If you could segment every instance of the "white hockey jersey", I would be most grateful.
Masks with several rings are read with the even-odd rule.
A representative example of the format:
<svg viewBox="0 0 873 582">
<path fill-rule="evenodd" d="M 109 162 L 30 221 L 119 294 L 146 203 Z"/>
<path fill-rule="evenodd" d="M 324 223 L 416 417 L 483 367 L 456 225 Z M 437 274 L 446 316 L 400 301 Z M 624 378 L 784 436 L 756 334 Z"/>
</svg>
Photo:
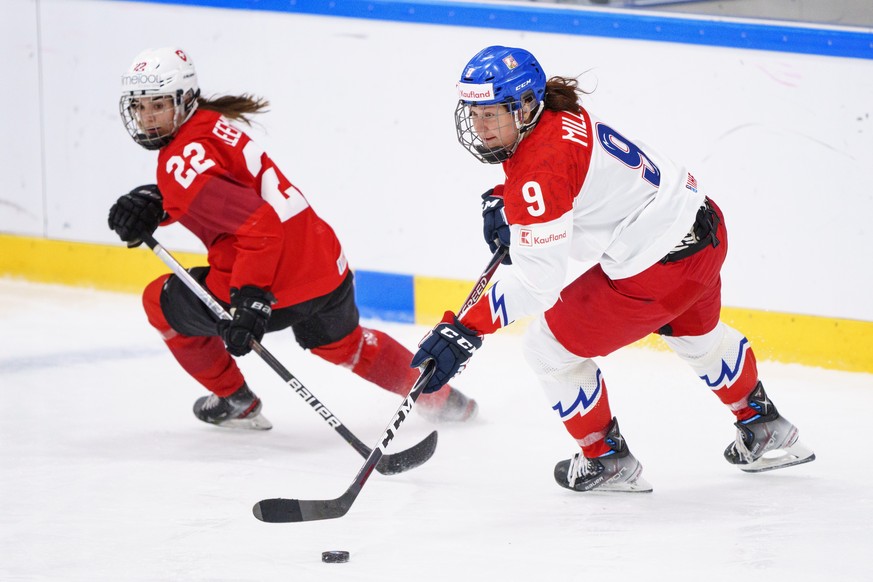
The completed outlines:
<svg viewBox="0 0 873 582">
<path fill-rule="evenodd" d="M 647 146 L 631 141 L 612 127 L 583 109 L 579 113 L 544 111 L 536 128 L 520 143 L 514 155 L 503 164 L 506 177 L 504 185 L 495 188 L 495 194 L 502 192 L 511 235 L 510 251 L 514 267 L 507 270 L 492 286 L 487 299 L 474 306 L 462 320 L 481 333 L 489 333 L 519 318 L 541 313 L 555 304 L 566 281 L 570 259 L 599 263 L 609 278 L 622 279 L 640 273 L 668 254 L 688 232 L 704 199 L 693 176 L 685 169 Z"/>
</svg>

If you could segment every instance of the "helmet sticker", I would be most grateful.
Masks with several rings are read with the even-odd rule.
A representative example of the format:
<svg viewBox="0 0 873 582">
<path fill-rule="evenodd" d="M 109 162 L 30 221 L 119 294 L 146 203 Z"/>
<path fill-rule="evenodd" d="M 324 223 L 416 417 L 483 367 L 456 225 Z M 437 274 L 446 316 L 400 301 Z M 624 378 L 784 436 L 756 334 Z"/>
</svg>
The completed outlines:
<svg viewBox="0 0 873 582">
<path fill-rule="evenodd" d="M 512 55 L 506 55 L 502 60 L 509 70 L 513 70 L 519 66 L 517 62 Z"/>
<path fill-rule="evenodd" d="M 175 53 L 181 60 L 187 62 L 188 59 L 186 55 L 181 49 L 176 49 Z"/>
<path fill-rule="evenodd" d="M 486 101 L 494 99 L 493 83 L 480 84 L 458 83 L 457 86 L 460 99 L 464 101 Z"/>
</svg>

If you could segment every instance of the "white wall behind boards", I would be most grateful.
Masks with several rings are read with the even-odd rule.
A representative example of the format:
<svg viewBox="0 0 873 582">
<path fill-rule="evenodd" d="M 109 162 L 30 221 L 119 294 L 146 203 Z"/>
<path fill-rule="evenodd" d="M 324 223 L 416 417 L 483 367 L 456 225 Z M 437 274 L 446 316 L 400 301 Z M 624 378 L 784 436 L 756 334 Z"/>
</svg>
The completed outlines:
<svg viewBox="0 0 873 582">
<path fill-rule="evenodd" d="M 204 95 L 250 92 L 270 99 L 272 111 L 260 117 L 252 133 L 339 234 L 354 268 L 460 279 L 475 278 L 489 255 L 480 234 L 479 194 L 502 178 L 499 169 L 478 163 L 457 144 L 454 130 L 455 82 L 468 58 L 490 43 L 523 46 L 536 55 L 548 74 L 578 75 L 593 92 L 584 102 L 628 137 L 651 144 L 687 162 L 702 186 L 725 210 L 732 240 L 724 277 L 725 305 L 873 321 L 873 251 L 870 244 L 873 192 L 865 179 L 873 166 L 873 61 L 655 42 L 140 3 L 87 0 L 13 0 L 0 21 L 3 79 L 15 79 L 0 96 L 7 134 L 0 159 L 0 232 L 120 245 L 106 226 L 106 212 L 118 195 L 139 184 L 154 181 L 155 154 L 136 146 L 123 129 L 117 110 L 120 75 L 142 48 L 178 44 L 194 58 Z M 172 249 L 200 251 L 198 242 L 173 226 L 158 237 Z"/>
<path fill-rule="evenodd" d="M 0 174 L 2 181 L 0 188 L 0 232 L 43 235 L 45 217 L 41 139 L 39 73 L 40 54 L 39 50 L 36 0 L 16 0 L 3 6 L 0 21 L 0 77 L 5 82 L 0 101 L 3 136 L 0 140 Z"/>
</svg>

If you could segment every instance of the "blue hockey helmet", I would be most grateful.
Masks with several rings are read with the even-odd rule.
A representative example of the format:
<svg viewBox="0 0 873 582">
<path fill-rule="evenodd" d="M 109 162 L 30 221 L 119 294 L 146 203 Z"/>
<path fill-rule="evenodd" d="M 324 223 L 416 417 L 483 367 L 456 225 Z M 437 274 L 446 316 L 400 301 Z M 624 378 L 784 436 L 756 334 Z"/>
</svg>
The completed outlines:
<svg viewBox="0 0 873 582">
<path fill-rule="evenodd" d="M 457 134 L 460 143 L 483 163 L 501 163 L 513 154 L 524 135 L 534 127 L 542 111 L 546 85 L 546 77 L 535 57 L 524 49 L 499 46 L 490 46 L 481 51 L 467 63 L 457 84 L 459 99 L 455 114 Z M 476 108 L 502 104 L 510 112 L 517 131 L 514 142 L 487 145 L 473 126 Z"/>
</svg>

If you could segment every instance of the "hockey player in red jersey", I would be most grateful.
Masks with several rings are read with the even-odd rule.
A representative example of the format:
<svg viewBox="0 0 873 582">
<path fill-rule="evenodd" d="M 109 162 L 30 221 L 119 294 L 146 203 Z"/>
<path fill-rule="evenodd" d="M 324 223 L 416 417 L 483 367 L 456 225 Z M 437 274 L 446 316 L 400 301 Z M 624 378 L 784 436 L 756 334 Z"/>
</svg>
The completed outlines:
<svg viewBox="0 0 873 582">
<path fill-rule="evenodd" d="M 272 426 L 261 413 L 261 401 L 248 387 L 233 357 L 249 353 L 252 339 L 260 341 L 265 333 L 291 328 L 300 346 L 394 393 L 405 396 L 419 376 L 407 366 L 412 354 L 384 332 L 361 327 L 354 295 L 353 276 L 334 231 L 314 211 L 302 193 L 283 174 L 272 159 L 233 122 L 249 123 L 249 115 L 261 112 L 269 103 L 247 95 L 201 98 L 194 64 L 185 52 L 174 47 L 141 52 L 123 76 L 120 111 L 125 127 L 136 143 L 149 150 L 158 150 L 157 184 L 141 186 L 120 197 L 109 212 L 109 226 L 130 246 L 138 246 L 144 233 L 152 234 L 159 224 L 180 223 L 200 239 L 207 249 L 208 266 L 191 268 L 191 274 L 232 313 L 232 319 L 219 321 L 175 275 L 163 275 L 145 287 L 143 301 L 148 320 L 158 331 L 181 366 L 211 393 L 195 401 L 194 413 L 201 421 L 227 427 L 267 429 Z M 466 421 L 476 416 L 477 404 L 455 389 L 423 400 L 422 415 L 433 421 Z"/>
<path fill-rule="evenodd" d="M 720 321 L 720 270 L 729 245 L 723 215 L 689 171 L 653 149 L 630 139 L 580 105 L 576 80 L 558 76 L 548 80 L 533 55 L 522 49 L 493 46 L 480 51 L 464 68 L 458 86 L 460 98 L 455 114 L 459 142 L 482 163 L 502 164 L 506 181 L 483 195 L 484 236 L 493 252 L 499 246 L 509 247 L 512 268 L 496 280 L 486 295 L 459 319 L 451 311 L 422 341 L 412 366 L 434 359 L 438 367 L 425 390 L 436 390 L 461 370 L 486 335 L 522 317 L 534 316 L 524 340 L 525 355 L 545 390 L 549 402 L 579 447 L 577 454 L 554 467 L 558 484 L 577 491 L 652 491 L 641 475 L 642 466 L 629 450 L 609 407 L 606 383 L 595 360 L 657 331 L 735 416 L 736 440 L 723 452 L 727 461 L 750 473 L 813 461 L 814 453 L 799 442 L 797 429 L 777 412 L 758 377 L 754 353 L 744 335 Z M 570 258 L 596 265 L 566 285 Z"/>
</svg>

